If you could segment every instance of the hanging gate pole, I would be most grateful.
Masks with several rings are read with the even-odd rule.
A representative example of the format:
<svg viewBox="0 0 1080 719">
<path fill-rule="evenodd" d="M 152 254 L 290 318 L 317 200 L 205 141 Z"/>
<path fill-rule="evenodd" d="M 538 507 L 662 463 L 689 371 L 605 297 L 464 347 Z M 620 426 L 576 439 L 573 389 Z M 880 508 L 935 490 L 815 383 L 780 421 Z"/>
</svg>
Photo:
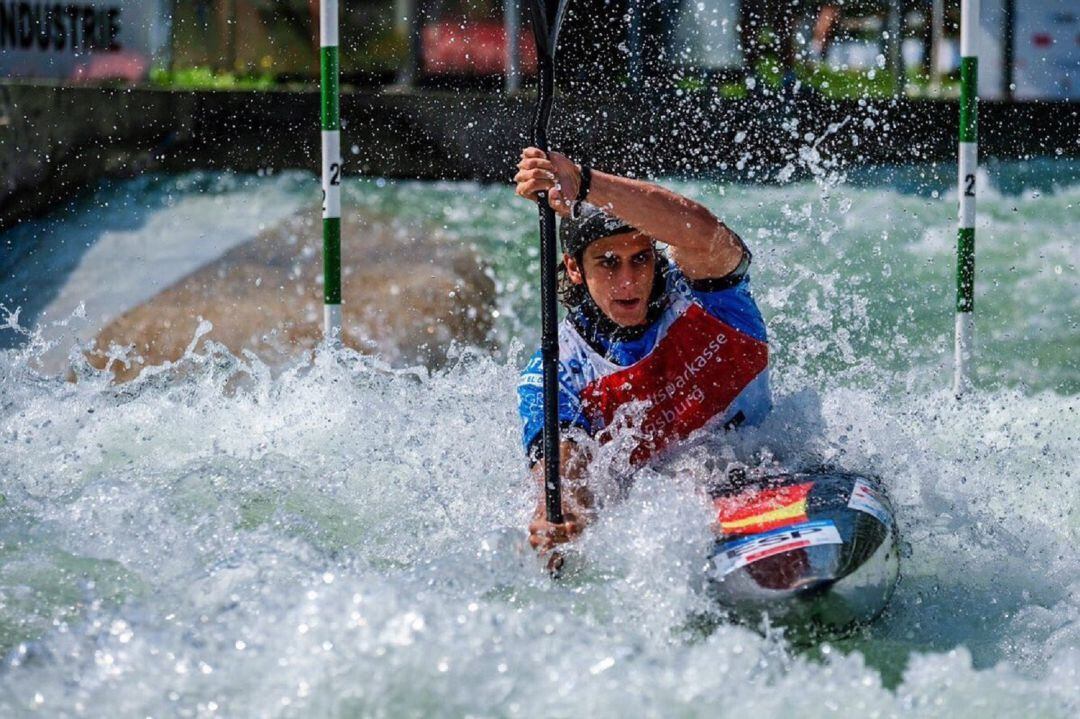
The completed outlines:
<svg viewBox="0 0 1080 719">
<path fill-rule="evenodd" d="M 340 146 L 338 7 L 338 0 L 321 0 L 320 10 L 321 122 L 323 217 L 324 311 L 324 341 L 335 343 L 341 340 L 341 278 L 340 219 L 341 215 L 340 188 L 342 165 Z"/>
<path fill-rule="evenodd" d="M 957 260 L 957 281 L 954 392 L 959 398 L 971 385 L 971 359 L 974 328 L 974 291 L 977 143 L 977 39 L 979 8 L 979 0 L 961 0 L 961 86 L 959 124 L 959 151 L 958 160 L 959 202 Z"/>
</svg>

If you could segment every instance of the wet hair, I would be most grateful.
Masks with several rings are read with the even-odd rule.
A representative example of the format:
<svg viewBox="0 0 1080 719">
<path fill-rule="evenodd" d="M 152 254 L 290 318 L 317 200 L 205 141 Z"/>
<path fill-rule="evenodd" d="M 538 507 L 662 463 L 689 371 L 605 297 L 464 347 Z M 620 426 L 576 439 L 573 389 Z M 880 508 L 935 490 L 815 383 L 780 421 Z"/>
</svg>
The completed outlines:
<svg viewBox="0 0 1080 719">
<path fill-rule="evenodd" d="M 559 302 L 568 310 L 573 310 L 581 305 L 589 296 L 587 288 L 584 282 L 580 284 L 574 283 L 569 276 L 565 261 L 559 263 L 557 270 L 557 278 L 556 285 Z M 583 258 L 583 252 L 574 257 L 580 268 Z"/>
</svg>

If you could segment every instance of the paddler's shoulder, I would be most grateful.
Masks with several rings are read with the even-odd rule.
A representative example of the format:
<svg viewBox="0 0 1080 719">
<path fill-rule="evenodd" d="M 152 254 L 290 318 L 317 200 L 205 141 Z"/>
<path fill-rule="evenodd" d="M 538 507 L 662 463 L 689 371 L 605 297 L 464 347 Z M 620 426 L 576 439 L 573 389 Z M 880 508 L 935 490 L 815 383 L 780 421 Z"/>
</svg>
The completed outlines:
<svg viewBox="0 0 1080 719">
<path fill-rule="evenodd" d="M 751 291 L 749 269 L 749 252 L 747 256 L 733 272 L 724 277 L 689 280 L 676 264 L 672 263 L 666 277 L 668 293 L 687 300 L 700 306 L 711 316 L 760 341 L 767 342 L 767 333 L 764 320 Z"/>
<path fill-rule="evenodd" d="M 694 279 L 689 278 L 674 259 L 668 258 L 668 267 L 665 273 L 666 289 L 670 292 L 689 296 L 704 293 L 713 293 L 731 290 L 741 290 L 749 291 L 749 272 L 752 261 L 752 253 L 745 248 L 742 260 L 732 271 L 721 277 L 710 277 Z"/>
</svg>

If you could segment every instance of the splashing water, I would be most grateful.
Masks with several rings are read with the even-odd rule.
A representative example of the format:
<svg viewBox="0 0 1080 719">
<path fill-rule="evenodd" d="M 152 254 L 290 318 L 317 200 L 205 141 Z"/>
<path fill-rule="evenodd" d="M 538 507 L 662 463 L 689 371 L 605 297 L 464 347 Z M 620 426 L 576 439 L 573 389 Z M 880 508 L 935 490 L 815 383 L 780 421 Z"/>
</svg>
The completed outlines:
<svg viewBox="0 0 1080 719">
<path fill-rule="evenodd" d="M 629 495 L 588 530 L 567 579 L 552 583 L 523 544 L 523 527 L 534 500 L 519 446 L 514 389 L 519 365 L 536 341 L 534 211 L 501 187 L 362 181 L 348 185 L 345 204 L 428 222 L 488 253 L 499 289 L 498 353 L 459 348 L 453 366 L 439 373 L 394 369 L 351 352 L 325 353 L 274 376 L 252 356 L 236 358 L 217 346 L 118 387 L 74 357 L 77 384 L 40 372 L 34 358 L 52 347 L 47 333 L 11 329 L 30 320 L 9 317 L 9 348 L 0 361 L 0 713 L 105 716 L 737 716 L 1075 716 L 1080 710 L 1080 532 L 1076 236 L 1080 234 L 1078 167 L 1061 162 L 1041 166 L 1001 165 L 980 178 L 977 391 L 958 404 L 947 391 L 951 354 L 955 196 L 930 167 L 830 183 L 761 187 L 679 184 L 742 233 L 754 251 L 754 287 L 773 336 L 777 406 L 769 422 L 730 439 L 734 451 L 764 446 L 789 463 L 826 460 L 887 479 L 909 549 L 899 589 L 885 618 L 858 637 L 809 648 L 792 645 L 779 633 L 722 624 L 710 633 L 690 620 L 710 608 L 698 587 L 710 515 L 689 485 L 708 463 L 691 450 L 664 471 L 644 470 Z M 251 202 L 274 180 L 248 178 L 236 197 Z M 111 190 L 152 204 L 158 190 L 132 184 Z M 191 200 L 216 191 L 196 182 Z M 73 222 L 101 211 L 75 208 Z"/>
</svg>

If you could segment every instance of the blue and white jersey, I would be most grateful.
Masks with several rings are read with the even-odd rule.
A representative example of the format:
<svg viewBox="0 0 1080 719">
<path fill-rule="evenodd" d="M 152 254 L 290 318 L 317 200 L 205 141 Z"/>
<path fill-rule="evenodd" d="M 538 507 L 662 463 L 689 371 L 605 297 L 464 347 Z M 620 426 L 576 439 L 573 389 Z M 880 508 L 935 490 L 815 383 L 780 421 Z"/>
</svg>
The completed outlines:
<svg viewBox="0 0 1080 719">
<path fill-rule="evenodd" d="M 570 317 L 559 325 L 559 422 L 564 426 L 577 426 L 602 440 L 618 409 L 630 402 L 644 402 L 638 430 L 645 435 L 631 459 L 639 462 L 670 443 L 708 424 L 734 425 L 760 422 L 771 408 L 766 328 L 745 275 L 733 281 L 690 282 L 673 263 L 666 275 L 665 308 L 643 335 L 629 341 L 607 341 L 598 349 L 586 342 Z M 543 428 L 542 367 L 541 351 L 536 352 L 522 373 L 518 389 L 519 409 L 523 424 L 522 440 L 527 452 L 535 453 Z"/>
</svg>

